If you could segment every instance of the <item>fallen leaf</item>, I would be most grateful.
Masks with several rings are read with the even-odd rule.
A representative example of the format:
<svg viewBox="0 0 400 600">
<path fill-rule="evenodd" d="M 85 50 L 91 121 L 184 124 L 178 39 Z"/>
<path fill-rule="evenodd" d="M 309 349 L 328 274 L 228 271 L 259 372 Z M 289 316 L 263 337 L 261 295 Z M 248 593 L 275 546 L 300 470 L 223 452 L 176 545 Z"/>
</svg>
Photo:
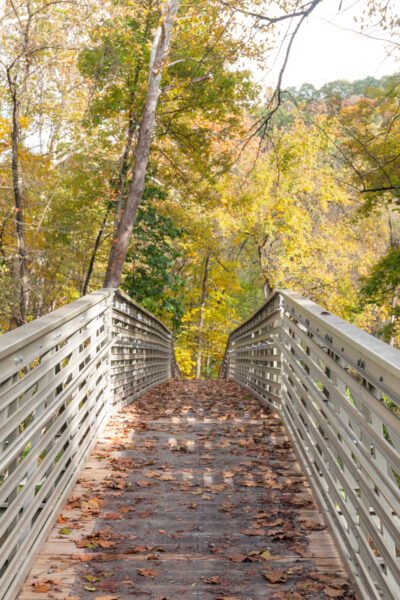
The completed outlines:
<svg viewBox="0 0 400 600">
<path fill-rule="evenodd" d="M 315 531 L 326 529 L 326 525 L 312 521 L 308 520 L 302 520 L 301 519 L 300 524 L 302 528 L 310 530 Z"/>
<path fill-rule="evenodd" d="M 114 542 L 107 540 L 99 540 L 98 543 L 99 546 L 104 548 L 108 548 L 113 547 L 115 546 L 115 542 Z"/>
<path fill-rule="evenodd" d="M 53 586 L 48 583 L 44 582 L 36 582 L 32 584 L 32 588 L 33 587 L 35 593 L 43 593 L 51 590 Z"/>
<path fill-rule="evenodd" d="M 266 560 L 277 560 L 281 558 L 280 554 L 274 555 L 269 552 L 269 550 L 265 550 L 264 552 L 260 553 L 260 556 Z"/>
<path fill-rule="evenodd" d="M 146 569 L 142 568 L 143 569 L 137 569 L 139 575 L 146 577 L 150 576 L 153 577 L 158 575 L 158 572 L 154 570 L 150 569 Z"/>
<path fill-rule="evenodd" d="M 235 555 L 231 555 L 229 558 L 231 561 L 237 563 L 241 563 L 247 560 L 248 560 L 248 556 L 243 554 L 239 554 Z"/>
<path fill-rule="evenodd" d="M 228 582 L 224 580 L 219 576 L 217 575 L 218 576 L 213 576 L 209 578 L 203 577 L 200 578 L 205 582 L 205 583 L 215 585 L 228 585 Z"/>
<path fill-rule="evenodd" d="M 264 529 L 251 529 L 247 530 L 240 530 L 240 533 L 250 536 L 264 536 L 266 532 L 265 531 Z"/>
<path fill-rule="evenodd" d="M 283 572 L 273 569 L 270 570 L 261 572 L 262 576 L 266 579 L 272 583 L 281 583 L 286 582 L 287 578 L 285 574 Z"/>
<path fill-rule="evenodd" d="M 343 590 L 338 589 L 329 587 L 325 587 L 323 590 L 324 593 L 330 598 L 339 598 L 343 596 Z"/>
</svg>

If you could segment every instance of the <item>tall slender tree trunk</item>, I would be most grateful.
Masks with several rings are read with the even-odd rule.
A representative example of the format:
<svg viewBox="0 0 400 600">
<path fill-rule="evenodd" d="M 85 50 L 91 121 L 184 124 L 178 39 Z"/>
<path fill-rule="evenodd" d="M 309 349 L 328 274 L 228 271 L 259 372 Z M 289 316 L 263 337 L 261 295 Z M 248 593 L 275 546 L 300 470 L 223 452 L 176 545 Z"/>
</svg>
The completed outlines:
<svg viewBox="0 0 400 600">
<path fill-rule="evenodd" d="M 95 263 L 97 252 L 100 246 L 107 222 L 107 219 L 111 209 L 110 206 L 106 211 L 101 225 L 98 232 L 92 252 L 87 273 L 82 291 L 82 296 L 87 294 L 90 281 L 93 271 Z"/>
<path fill-rule="evenodd" d="M 114 228 L 116 233 L 118 227 L 123 201 L 125 183 L 129 168 L 129 156 L 131 151 L 134 134 L 137 123 L 135 116 L 135 108 L 134 104 L 140 75 L 143 67 L 143 55 L 148 39 L 150 31 L 151 12 L 149 8 L 143 35 L 141 49 L 141 53 L 138 58 L 134 74 L 133 83 L 131 84 L 130 105 L 128 120 L 128 128 L 124 151 L 122 157 L 118 180 L 117 194 L 115 208 Z"/>
<path fill-rule="evenodd" d="M 200 380 L 201 372 L 202 353 L 203 345 L 203 338 L 204 316 L 204 311 L 206 302 L 207 292 L 207 285 L 211 252 L 209 251 L 206 257 L 205 261 L 202 284 L 200 303 L 200 308 L 198 326 L 198 340 L 197 349 L 196 372 L 196 378 Z"/>
<path fill-rule="evenodd" d="M 113 244 L 111 248 L 107 270 L 104 282 L 104 287 L 117 288 L 120 282 L 124 263 L 132 233 L 133 226 L 137 210 L 143 196 L 152 135 L 155 121 L 155 114 L 159 97 L 162 72 L 170 45 L 171 36 L 180 0 L 168 0 L 162 9 L 161 22 L 154 37 L 150 61 L 148 84 L 145 104 L 140 124 L 131 182 L 128 192 L 124 209 L 120 218 Z"/>
<path fill-rule="evenodd" d="M 261 273 L 264 279 L 262 291 L 263 291 L 263 296 L 266 300 L 273 290 L 269 278 L 268 270 L 266 270 L 266 262 L 269 263 L 265 259 L 266 247 L 269 237 L 267 233 L 265 237 L 261 244 L 257 246 L 258 258 L 259 265 Z"/>
<path fill-rule="evenodd" d="M 388 224 L 389 228 L 389 244 L 391 249 L 397 249 L 400 247 L 399 226 L 399 221 L 397 212 L 392 209 L 391 205 L 387 205 Z M 392 304 L 391 318 L 390 320 L 392 328 L 389 344 L 394 347 L 396 346 L 397 338 L 395 328 L 396 321 L 398 320 L 397 310 L 399 303 L 400 288 L 396 288 L 393 293 Z"/>
<path fill-rule="evenodd" d="M 394 347 L 396 346 L 397 340 L 396 332 L 394 331 L 396 320 L 397 322 L 398 317 L 396 313 L 399 302 L 399 290 L 397 289 L 394 293 L 392 301 L 392 312 L 391 319 L 392 331 L 391 336 L 389 342 L 390 345 Z"/>
<path fill-rule="evenodd" d="M 135 116 L 135 107 L 134 105 L 140 73 L 143 67 L 143 53 L 148 39 L 150 28 L 150 11 L 149 9 L 142 40 L 141 54 L 138 59 L 134 74 L 130 98 L 130 105 L 128 119 L 128 127 L 124 150 L 122 156 L 121 163 L 118 175 L 117 192 L 116 197 L 114 219 L 114 231 L 116 235 L 120 217 L 123 201 L 125 183 L 129 168 L 129 156 L 131 151 L 134 134 L 137 123 Z M 87 294 L 90 281 L 93 272 L 97 254 L 106 226 L 108 216 L 110 212 L 110 208 L 108 208 L 98 232 L 92 252 L 86 277 L 82 292 L 82 296 Z"/>
<path fill-rule="evenodd" d="M 18 309 L 18 314 L 13 320 L 17 326 L 24 324 L 27 319 L 30 291 L 30 286 L 27 253 L 27 249 L 24 212 L 24 202 L 22 184 L 20 158 L 21 130 L 20 123 L 22 102 L 27 94 L 31 63 L 31 56 L 29 51 L 32 17 L 29 1 L 27 4 L 28 16 L 24 26 L 21 51 L 18 57 L 6 68 L 8 86 L 11 98 L 12 112 L 11 143 L 11 164 L 15 215 L 15 226 L 17 242 L 17 271 L 19 288 Z M 18 77 L 18 62 L 20 58 L 23 62 L 20 83 Z"/>
<path fill-rule="evenodd" d="M 26 322 L 29 299 L 30 288 L 29 283 L 29 275 L 27 257 L 27 249 L 25 233 L 24 207 L 19 158 L 20 130 L 20 105 L 15 88 L 12 95 L 12 107 L 13 105 L 11 134 L 12 172 L 13 190 L 15 209 L 15 222 L 17 242 L 18 260 L 19 302 L 19 314 L 15 319 L 16 325 L 20 325 Z"/>
</svg>

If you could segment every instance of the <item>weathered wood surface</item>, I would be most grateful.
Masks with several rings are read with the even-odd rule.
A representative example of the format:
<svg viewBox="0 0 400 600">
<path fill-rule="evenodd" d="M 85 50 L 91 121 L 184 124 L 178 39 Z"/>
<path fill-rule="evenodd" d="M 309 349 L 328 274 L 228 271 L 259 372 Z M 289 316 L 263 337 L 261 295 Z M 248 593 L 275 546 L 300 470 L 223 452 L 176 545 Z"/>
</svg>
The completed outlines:
<svg viewBox="0 0 400 600">
<path fill-rule="evenodd" d="M 242 388 L 230 381 L 204 382 L 173 380 L 153 388 L 112 418 L 90 459 L 20 592 L 19 600 L 147 599 L 234 599 L 242 600 L 355 598 L 346 573 L 278 416 L 264 409 Z"/>
</svg>

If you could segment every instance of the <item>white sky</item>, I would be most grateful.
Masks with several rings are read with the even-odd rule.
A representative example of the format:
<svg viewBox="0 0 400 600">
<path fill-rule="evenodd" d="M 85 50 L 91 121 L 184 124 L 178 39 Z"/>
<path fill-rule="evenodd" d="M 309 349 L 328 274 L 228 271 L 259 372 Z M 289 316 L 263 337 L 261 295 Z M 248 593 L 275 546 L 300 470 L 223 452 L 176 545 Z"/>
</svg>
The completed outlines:
<svg viewBox="0 0 400 600">
<path fill-rule="evenodd" d="M 360 24 L 354 21 L 354 17 L 360 17 L 367 0 L 342 0 L 342 8 L 339 13 L 340 0 L 324 0 L 304 24 L 293 44 L 291 56 L 283 80 L 283 87 L 292 86 L 299 86 L 303 83 L 311 83 L 318 88 L 327 82 L 339 79 L 354 80 L 363 78 L 369 75 L 379 77 L 400 71 L 400 35 L 392 39 L 396 44 L 388 42 L 388 33 L 380 31 L 378 26 L 368 28 L 364 33 L 377 39 L 372 39 L 358 33 Z M 274 86 L 284 55 L 282 51 L 272 71 L 258 72 L 257 79 L 261 80 L 267 85 Z M 391 7 L 400 15 L 400 0 L 391 0 Z"/>
</svg>

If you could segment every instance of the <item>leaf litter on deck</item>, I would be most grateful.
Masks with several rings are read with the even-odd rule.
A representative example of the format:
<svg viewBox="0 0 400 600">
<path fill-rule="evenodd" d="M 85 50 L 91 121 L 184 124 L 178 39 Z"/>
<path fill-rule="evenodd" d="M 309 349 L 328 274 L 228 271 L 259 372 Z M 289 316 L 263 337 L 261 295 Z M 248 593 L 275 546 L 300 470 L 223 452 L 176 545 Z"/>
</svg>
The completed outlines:
<svg viewBox="0 0 400 600">
<path fill-rule="evenodd" d="M 231 382 L 171 380 L 154 388 L 113 416 L 69 500 L 61 512 L 57 526 L 60 554 L 43 574 L 32 574 L 21 594 L 21 600 L 30 597 L 23 592 L 29 584 L 32 598 L 81 599 L 141 598 L 174 600 L 181 598 L 256 600 L 263 598 L 290 600 L 339 598 L 353 600 L 357 597 L 337 557 L 325 564 L 312 551 L 311 537 L 324 535 L 320 543 L 326 544 L 327 533 L 278 415 L 263 407 L 239 386 Z M 63 543 L 76 547 L 71 553 L 63 552 Z M 64 572 L 70 575 L 64 580 L 60 576 Z"/>
</svg>

